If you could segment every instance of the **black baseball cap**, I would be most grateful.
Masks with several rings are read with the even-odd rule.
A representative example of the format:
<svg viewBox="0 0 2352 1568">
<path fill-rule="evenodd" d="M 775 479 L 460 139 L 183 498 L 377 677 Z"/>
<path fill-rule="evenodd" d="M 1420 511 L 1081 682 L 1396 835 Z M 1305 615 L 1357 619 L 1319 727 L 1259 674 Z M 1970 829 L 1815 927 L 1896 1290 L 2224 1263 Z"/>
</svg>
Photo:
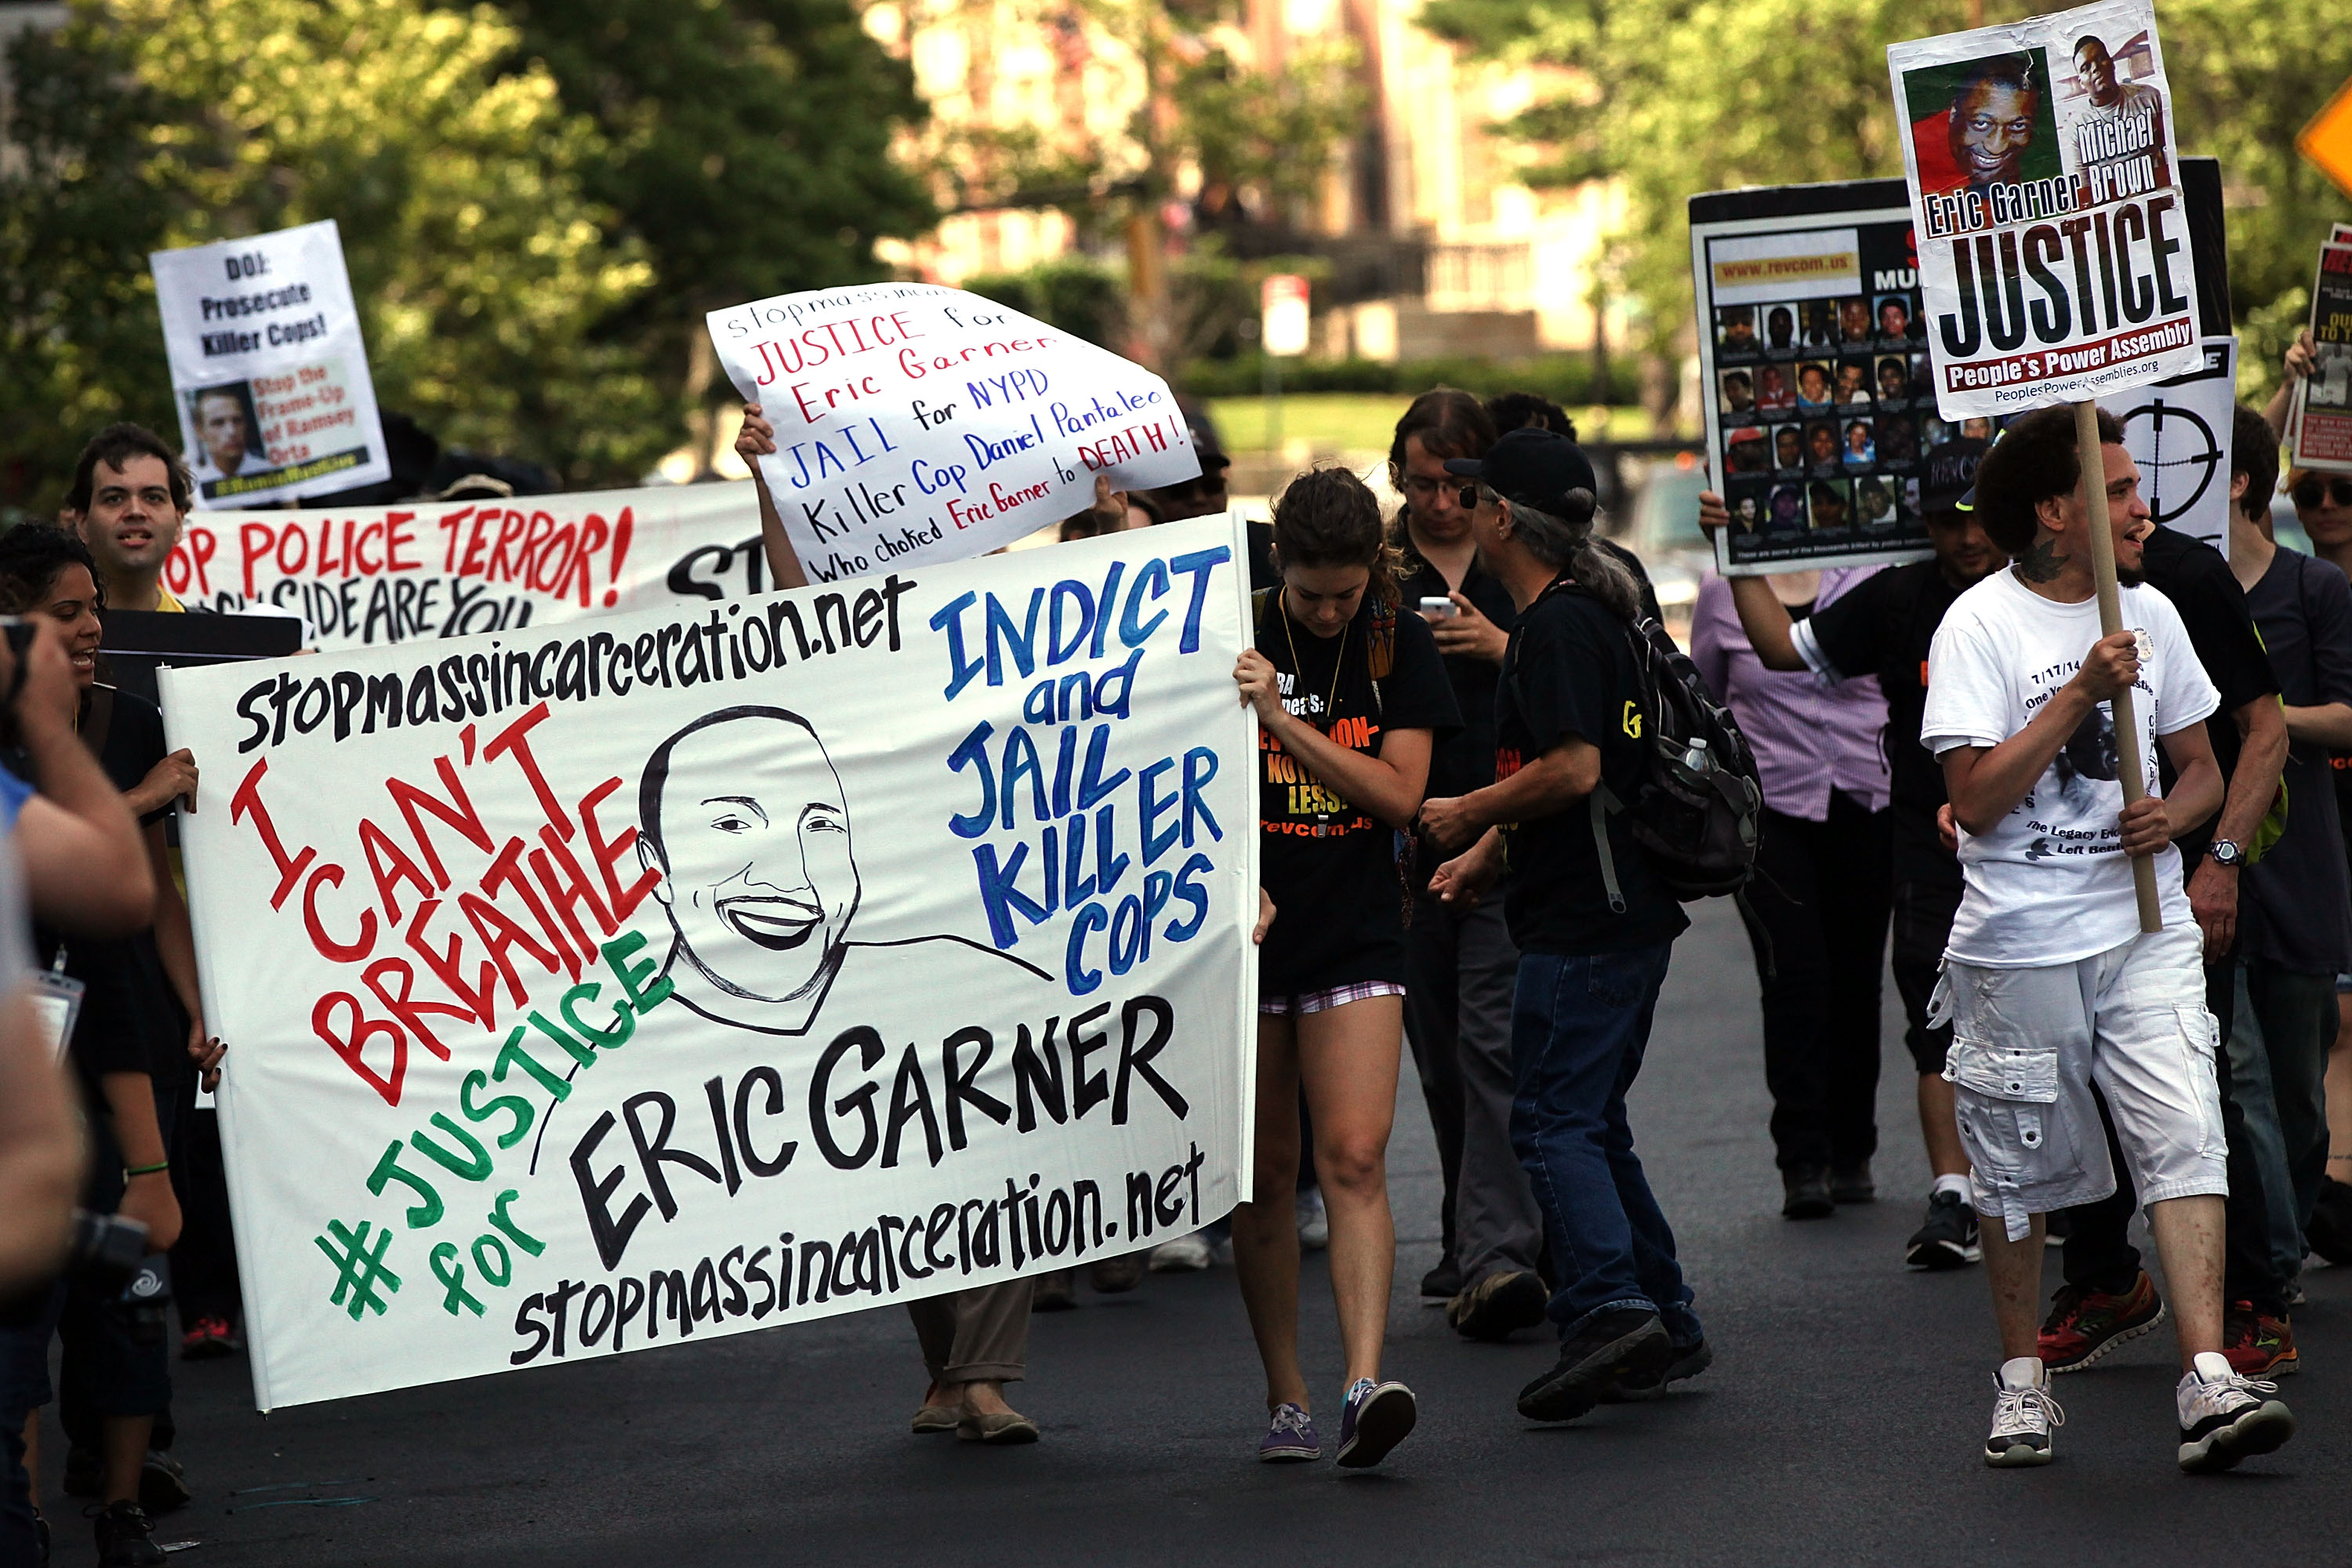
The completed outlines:
<svg viewBox="0 0 2352 1568">
<path fill-rule="evenodd" d="M 1930 448 L 1921 479 L 1921 509 L 1927 516 L 1948 510 L 1973 511 L 1976 471 L 1990 445 L 1985 440 L 1959 437 Z"/>
<path fill-rule="evenodd" d="M 1506 432 L 1481 458 L 1449 458 L 1444 465 L 1449 473 L 1475 479 L 1506 499 L 1549 514 L 1562 516 L 1589 515 L 1591 508 L 1568 506 L 1565 498 L 1574 489 L 1597 494 L 1598 479 L 1589 459 L 1574 441 L 1549 430 L 1528 427 Z"/>
</svg>

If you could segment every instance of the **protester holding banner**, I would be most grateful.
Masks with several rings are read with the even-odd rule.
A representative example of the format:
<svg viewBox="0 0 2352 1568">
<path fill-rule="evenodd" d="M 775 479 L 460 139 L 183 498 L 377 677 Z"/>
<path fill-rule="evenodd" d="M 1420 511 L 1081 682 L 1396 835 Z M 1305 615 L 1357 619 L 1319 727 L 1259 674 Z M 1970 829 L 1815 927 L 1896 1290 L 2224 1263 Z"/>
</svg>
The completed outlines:
<svg viewBox="0 0 2352 1568">
<path fill-rule="evenodd" d="M 1766 670 L 1809 671 L 1821 682 L 1874 672 L 1885 702 L 1885 752 L 1889 765 L 1892 852 L 1892 969 L 1908 1021 L 1906 1038 L 1916 1068 L 1918 1117 L 1932 1177 L 1925 1222 L 1906 1242 L 1906 1263 L 1916 1269 L 1947 1269 L 1975 1262 L 1979 1255 L 1975 1215 L 1969 1203 L 1968 1160 L 1960 1146 L 1950 1083 L 1943 1077 L 1951 1030 L 1930 1017 L 1929 1004 L 1962 889 L 1959 864 L 1937 837 L 1937 814 L 1948 800 L 1941 773 L 1918 741 L 1929 647 L 1946 613 L 1963 592 L 2004 563 L 2004 556 L 1959 503 L 1972 485 L 1986 444 L 1955 439 L 1929 453 L 1920 500 L 1935 557 L 1871 575 L 1837 601 L 1796 622 L 1765 580 L 1747 575 L 1727 580 L 1746 636 Z M 1728 521 L 1717 498 L 1702 495 L 1700 523 L 1712 531 Z"/>
<path fill-rule="evenodd" d="M 1870 1164 L 1876 1151 L 1875 1095 L 1879 1074 L 1880 986 L 1889 916 L 1891 837 L 1886 736 L 1889 705 L 1870 672 L 1833 683 L 1769 668 L 1742 629 L 1731 581 L 1711 574 L 1701 585 L 1690 631 L 1692 657 L 1709 687 L 1730 707 L 1755 753 L 1765 795 L 1754 882 L 1746 890 L 1744 909 L 1761 992 L 1765 1075 L 1774 1105 L 1770 1124 L 1784 1193 L 1781 1215 L 1791 1221 L 1830 1217 L 1838 1205 L 1871 1202 L 1876 1194 Z M 1802 621 L 1866 584 L 1877 569 L 1847 567 L 1740 578 L 1770 595 L 1784 621 Z"/>
<path fill-rule="evenodd" d="M 2278 700 L 2279 685 L 2230 564 L 2216 549 L 2169 527 L 2155 527 L 2145 535 L 2140 569 L 2143 578 L 2177 611 L 2194 655 L 2221 699 L 2204 730 L 2227 792 L 2218 817 L 2173 832 L 2191 914 L 2203 936 L 2205 1004 L 2224 1043 L 2233 1037 L 2244 867 L 2274 800 L 2289 740 Z M 2098 1363 L 2117 1346 L 2156 1329 L 2165 1305 L 2127 1231 L 2139 1203 L 2128 1167 L 2118 1160 L 2116 1193 L 2066 1211 L 2063 1262 L 2065 1283 L 2055 1294 L 2039 1335 L 2041 1359 L 2052 1372 L 2077 1372 Z M 2248 1115 L 2265 1115 L 2260 1085 L 2239 1086 L 2231 1052 L 2222 1049 L 2214 1058 L 2228 1154 L 2225 1300 L 2249 1304 L 2237 1324 L 2285 1321 L 2287 1280 L 2267 1243 L 2270 1186 L 2246 1126 Z M 2175 779 L 2168 759 L 2159 758 L 2160 781 L 2170 790 Z"/>
<path fill-rule="evenodd" d="M 2116 1184 L 2092 1088 L 2095 1077 L 2165 1261 L 2184 1372 L 2178 1391 L 2181 1468 L 2195 1473 L 2225 1468 L 2292 1436 L 2292 1415 L 2222 1358 L 2222 1197 L 2228 1191 L 2214 1058 L 2218 1026 L 2203 1005 L 2200 940 L 2170 839 L 2221 807 L 2223 785 L 2201 722 L 2221 705 L 2168 600 L 2136 584 L 2149 518 L 2117 423 L 2101 415 L 2099 462 L 2075 451 L 2074 412 L 2050 408 L 2013 421 L 1979 469 L 1978 510 L 1989 535 L 2020 564 L 1980 583 L 1949 610 L 1935 641 L 1922 738 L 1945 766 L 1967 880 L 1937 1002 L 1956 1028 L 1949 1065 L 1980 1215 L 2004 1362 L 1985 1460 L 1994 1467 L 2048 1463 L 2059 1413 L 2050 1396 L 2034 1321 L 2044 1214 L 2109 1194 Z M 2100 637 L 2085 536 L 2088 483 L 2105 486 L 2128 630 Z M 2137 684 L 2148 795 L 2124 807 L 2105 703 Z M 2157 858 L 2165 929 L 2143 934 L 2127 889 L 2129 858 Z M 2168 797 L 2158 795 L 2154 760 L 2159 740 L 2180 775 Z"/>
<path fill-rule="evenodd" d="M 1316 1459 L 1322 1450 L 1297 1350 L 1298 1237 L 1292 1196 L 1301 1130 L 1285 1110 L 1304 1091 L 1312 1114 L 1315 1162 L 1329 1218 L 1330 1268 L 1348 1370 L 1336 1458 L 1349 1468 L 1375 1464 L 1412 1429 L 1417 1411 L 1409 1388 L 1379 1376 L 1395 1247 L 1384 1167 L 1402 1037 L 1410 890 L 1401 844 L 1423 801 L 1434 737 L 1458 730 L 1461 721 L 1430 626 L 1401 604 L 1397 563 L 1370 490 L 1346 469 L 1324 468 L 1297 477 L 1275 507 L 1273 549 L 1280 586 L 1256 595 L 1256 646 L 1241 656 L 1234 676 L 1261 724 L 1261 884 L 1276 912 L 1260 954 L 1257 1105 L 1253 1199 L 1234 1211 L 1234 1258 L 1266 1376 L 1271 1424 L 1258 1452 L 1267 1461 Z"/>
<path fill-rule="evenodd" d="M 1465 795 L 1425 802 L 1421 826 L 1441 847 L 1465 851 L 1439 868 L 1432 883 L 1442 901 L 1462 906 L 1507 879 L 1505 913 L 1521 956 L 1513 1011 L 1514 1142 L 1544 1213 L 1557 1278 L 1548 1310 L 1562 1342 L 1557 1364 L 1521 1390 L 1516 1408 L 1531 1421 L 1575 1420 L 1603 1401 L 1646 1398 L 1703 1370 L 1713 1359 L 1675 1256 L 1674 1237 L 1634 1152 L 1624 1098 L 1640 1069 L 1674 941 L 1689 922 L 1635 841 L 1624 815 L 1596 806 L 1596 790 L 1635 800 L 1648 767 L 1648 745 L 1636 732 L 1645 697 L 1630 634 L 1639 605 L 1632 578 L 1593 545 L 1596 474 L 1576 445 L 1549 433 L 1520 430 L 1502 437 L 1482 460 L 1458 461 L 1449 469 L 1480 483 L 1474 526 L 1481 561 L 1507 588 L 1519 614 L 1496 692 L 1496 782 Z"/>
</svg>

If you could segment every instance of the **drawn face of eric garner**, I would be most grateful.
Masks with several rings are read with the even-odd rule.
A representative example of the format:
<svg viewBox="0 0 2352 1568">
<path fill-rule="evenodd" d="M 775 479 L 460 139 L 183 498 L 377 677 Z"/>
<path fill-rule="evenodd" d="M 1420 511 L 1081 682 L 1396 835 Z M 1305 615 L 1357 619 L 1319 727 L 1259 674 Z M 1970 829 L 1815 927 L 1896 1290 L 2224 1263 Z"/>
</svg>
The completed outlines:
<svg viewBox="0 0 2352 1568">
<path fill-rule="evenodd" d="M 861 893 L 844 792 L 824 747 L 804 720 L 778 708 L 741 708 L 709 715 L 677 733 L 649 759 L 641 791 L 641 857 L 666 874 L 656 893 L 678 937 L 668 969 L 683 1000 L 715 1016 L 750 1023 L 765 1009 L 746 1009 L 741 1003 L 782 1005 L 793 1016 L 762 1017 L 752 1027 L 803 1027 L 838 971 Z"/>
</svg>

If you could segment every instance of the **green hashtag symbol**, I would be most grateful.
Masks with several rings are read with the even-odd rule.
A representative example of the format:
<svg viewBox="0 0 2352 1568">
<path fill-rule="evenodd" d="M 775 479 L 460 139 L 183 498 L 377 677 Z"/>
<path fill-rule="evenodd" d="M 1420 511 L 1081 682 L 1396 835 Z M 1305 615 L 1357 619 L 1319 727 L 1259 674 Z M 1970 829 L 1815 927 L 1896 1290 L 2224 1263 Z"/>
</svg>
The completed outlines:
<svg viewBox="0 0 2352 1568">
<path fill-rule="evenodd" d="M 353 1321 L 362 1321 L 365 1309 L 373 1308 L 380 1316 L 386 1311 L 386 1302 L 375 1290 L 379 1280 L 387 1290 L 396 1293 L 401 1284 L 400 1277 L 384 1266 L 383 1259 L 394 1234 L 388 1226 L 381 1231 L 372 1250 L 367 1244 L 373 1223 L 362 1219 L 355 1232 L 339 1221 L 330 1221 L 328 1228 L 341 1251 L 325 1237 L 314 1237 L 314 1242 L 340 1271 L 330 1303 L 345 1307 Z"/>
</svg>

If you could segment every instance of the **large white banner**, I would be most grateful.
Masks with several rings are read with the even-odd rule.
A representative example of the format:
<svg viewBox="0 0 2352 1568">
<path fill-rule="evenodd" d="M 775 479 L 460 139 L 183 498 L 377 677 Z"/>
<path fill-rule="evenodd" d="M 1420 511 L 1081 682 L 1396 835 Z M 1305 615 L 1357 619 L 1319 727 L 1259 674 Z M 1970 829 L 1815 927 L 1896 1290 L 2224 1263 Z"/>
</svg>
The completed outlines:
<svg viewBox="0 0 2352 1568">
<path fill-rule="evenodd" d="M 2059 14 L 1889 47 L 1888 56 L 1914 215 L 1938 406 L 1946 419 L 2015 413 L 2040 404 L 2093 398 L 2197 369 L 2201 361 L 2193 261 L 2179 190 L 2171 110 L 2152 7 L 2146 0 L 2107 0 Z"/>
<path fill-rule="evenodd" d="M 759 463 L 790 538 L 813 580 L 831 581 L 983 553 L 1089 508 L 1098 473 L 1120 489 L 1157 488 L 1200 473 L 1185 419 L 1161 378 L 1108 352 L 974 294 L 927 283 L 884 283 L 782 295 L 708 314 L 708 328 L 732 384 L 774 425 L 778 451 Z"/>
<path fill-rule="evenodd" d="M 307 616 L 326 650 L 508 630 L 681 601 L 740 599 L 768 586 L 754 486 L 748 480 L 445 502 L 424 500 L 384 506 L 194 514 L 165 568 L 164 584 L 189 606 L 230 612 L 265 602 Z"/>
<path fill-rule="evenodd" d="M 162 673 L 169 742 L 203 762 L 207 796 L 182 830 L 207 1014 L 232 1047 L 219 1100 L 258 1403 L 262 1408 L 614 1353 L 906 1300 L 1133 1250 L 1202 1226 L 1235 1203 L 1248 1127 L 1256 900 L 1255 730 L 1229 674 L 1248 637 L 1245 552 L 1238 521 L 1214 518 L 824 588 L 436 644 Z"/>
<path fill-rule="evenodd" d="M 230 507 L 345 489 L 391 478 L 360 323 L 333 219 L 251 237 L 150 254 L 173 391 L 198 509 Z"/>
</svg>

